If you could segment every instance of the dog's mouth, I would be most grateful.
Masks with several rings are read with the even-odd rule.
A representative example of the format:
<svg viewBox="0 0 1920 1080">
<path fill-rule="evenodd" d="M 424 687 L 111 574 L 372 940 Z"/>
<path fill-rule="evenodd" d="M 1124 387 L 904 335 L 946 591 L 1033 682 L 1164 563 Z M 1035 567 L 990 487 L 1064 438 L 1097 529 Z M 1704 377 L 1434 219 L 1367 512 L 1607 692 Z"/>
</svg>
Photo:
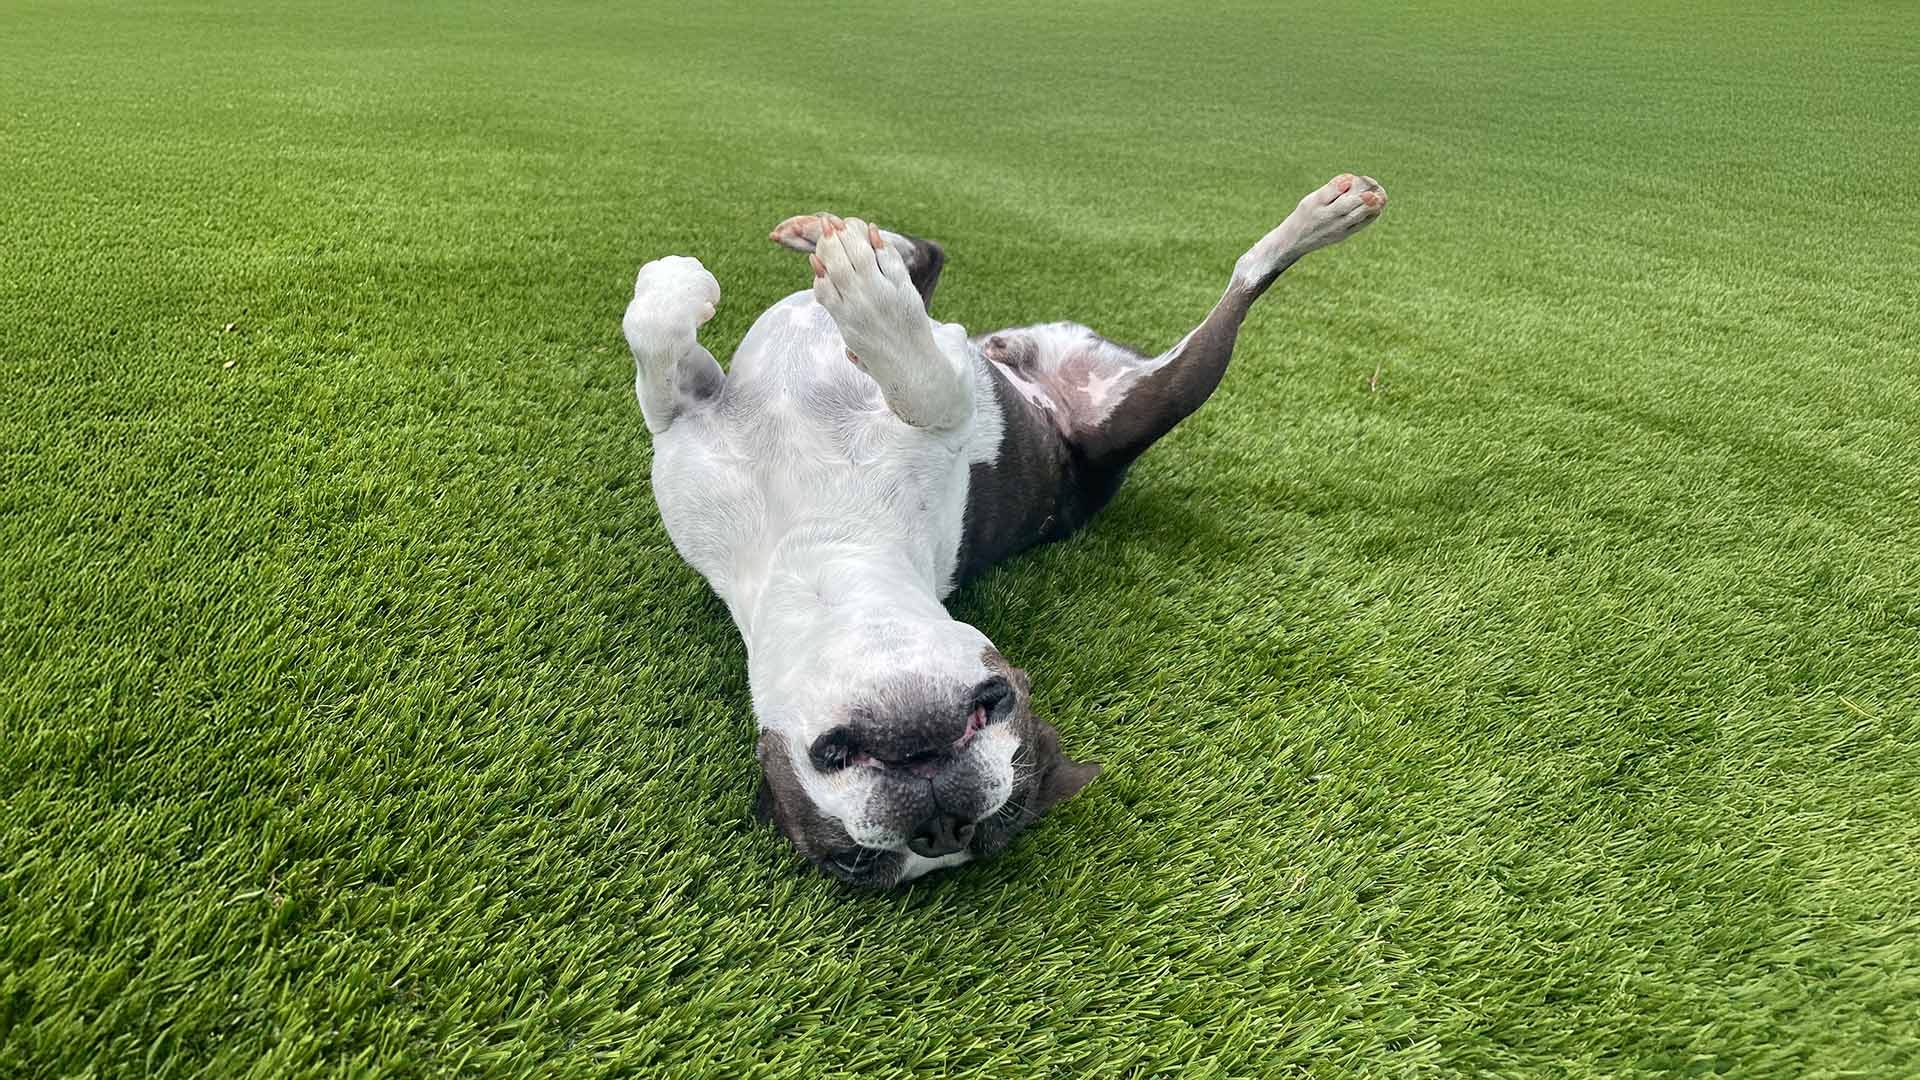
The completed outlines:
<svg viewBox="0 0 1920 1080">
<path fill-rule="evenodd" d="M 814 861 L 831 876 L 853 885 L 887 887 L 900 882 L 910 855 L 935 860 L 963 854 L 971 859 L 987 859 L 1003 850 L 1035 817 L 1028 809 L 1030 793 L 1017 791 L 999 807 L 975 821 L 950 815 L 945 822 L 929 823 L 908 840 L 904 850 L 854 846 L 833 851 Z"/>
<path fill-rule="evenodd" d="M 951 762 L 954 756 L 964 752 L 977 734 L 993 722 L 986 705 L 976 704 L 969 715 L 963 731 L 949 746 L 926 749 L 896 759 L 884 758 L 872 753 L 847 750 L 844 743 L 838 745 L 838 757 L 834 753 L 835 747 L 827 745 L 837 731 L 817 745 L 814 752 L 816 763 L 832 767 L 838 765 L 913 776 L 925 780 L 932 780 Z"/>
<path fill-rule="evenodd" d="M 905 856 L 899 851 L 862 847 L 854 847 L 832 853 L 819 861 L 819 865 L 832 876 L 850 885 L 865 887 L 888 887 L 898 882 Z"/>
</svg>

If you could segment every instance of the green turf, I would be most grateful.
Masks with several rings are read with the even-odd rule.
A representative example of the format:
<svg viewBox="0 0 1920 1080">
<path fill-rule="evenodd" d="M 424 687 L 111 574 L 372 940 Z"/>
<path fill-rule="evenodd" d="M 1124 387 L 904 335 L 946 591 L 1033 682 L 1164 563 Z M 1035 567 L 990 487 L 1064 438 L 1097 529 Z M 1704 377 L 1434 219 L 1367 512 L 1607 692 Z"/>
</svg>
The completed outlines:
<svg viewBox="0 0 1920 1080">
<path fill-rule="evenodd" d="M 564 1075 L 594 1069 L 693 1076 L 1551 1075 L 1916 1076 L 1920 1066 L 1920 139 L 1920 12 L 1905 4 L 1527 7 L 1456 2 L 1407 13 L 1268 3 L 1202 15 L 1171 4 L 832 7 L 287 7 L 7 2 L 0 31 L 0 1075 Z M 1095 528 L 963 589 L 953 606 L 1034 675 L 1038 706 L 1106 776 L 996 862 L 876 897 L 811 877 L 747 812 L 755 776 L 742 651 L 722 607 L 670 550 L 647 491 L 649 452 L 617 323 L 638 263 L 669 252 L 702 257 L 725 290 L 708 338 L 723 356 L 762 307 L 806 281 L 805 264 L 763 238 L 787 214 L 825 207 L 943 239 L 952 254 L 935 313 L 975 329 L 1071 316 L 1147 348 L 1171 343 L 1211 305 L 1237 255 L 1312 186 L 1346 168 L 1380 177 L 1393 204 L 1372 230 L 1291 270 L 1253 315 L 1221 393 L 1146 459 Z"/>
</svg>

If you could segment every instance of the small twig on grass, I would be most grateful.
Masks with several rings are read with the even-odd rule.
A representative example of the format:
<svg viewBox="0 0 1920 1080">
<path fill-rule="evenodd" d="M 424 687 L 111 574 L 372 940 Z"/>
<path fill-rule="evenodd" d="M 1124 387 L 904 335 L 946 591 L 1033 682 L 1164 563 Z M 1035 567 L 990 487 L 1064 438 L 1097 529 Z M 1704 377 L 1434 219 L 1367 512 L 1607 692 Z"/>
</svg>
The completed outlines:
<svg viewBox="0 0 1920 1080">
<path fill-rule="evenodd" d="M 1882 722 L 1880 718 L 1868 712 L 1845 695 L 1836 693 L 1840 700 L 1852 711 L 1863 718 L 1878 723 Z"/>
<path fill-rule="evenodd" d="M 1369 389 L 1370 393 L 1379 393 L 1379 381 L 1383 372 L 1384 364 L 1384 360 L 1376 363 L 1376 368 L 1369 380 Z"/>
</svg>

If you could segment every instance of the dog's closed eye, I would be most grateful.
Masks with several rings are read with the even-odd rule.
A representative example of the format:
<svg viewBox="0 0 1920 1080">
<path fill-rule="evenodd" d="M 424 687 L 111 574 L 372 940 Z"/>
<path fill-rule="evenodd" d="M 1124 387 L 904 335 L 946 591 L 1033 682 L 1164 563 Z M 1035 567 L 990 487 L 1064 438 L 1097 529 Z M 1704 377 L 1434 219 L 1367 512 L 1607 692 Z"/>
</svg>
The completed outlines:
<svg viewBox="0 0 1920 1080">
<path fill-rule="evenodd" d="M 841 725 L 832 729 L 816 739 L 809 750 L 809 758 L 814 767 L 823 772 L 838 771 L 854 763 L 854 758 L 861 755 L 854 748 L 854 733 L 848 725 Z"/>
<path fill-rule="evenodd" d="M 810 763 L 823 774 L 853 767 L 922 773 L 964 750 L 983 729 L 1012 717 L 1019 697 L 1009 679 L 995 674 L 964 693 L 932 700 L 917 700 L 854 708 L 847 723 L 839 724 L 817 738 L 809 748 Z"/>
</svg>

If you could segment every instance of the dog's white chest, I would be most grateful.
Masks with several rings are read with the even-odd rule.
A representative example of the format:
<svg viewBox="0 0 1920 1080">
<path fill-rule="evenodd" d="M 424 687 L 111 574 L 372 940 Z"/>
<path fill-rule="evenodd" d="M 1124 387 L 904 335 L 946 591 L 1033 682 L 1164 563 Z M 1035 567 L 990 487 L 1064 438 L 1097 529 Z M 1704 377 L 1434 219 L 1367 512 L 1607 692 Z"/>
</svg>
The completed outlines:
<svg viewBox="0 0 1920 1080">
<path fill-rule="evenodd" d="M 730 363 L 729 382 L 746 384 L 745 389 L 754 394 L 781 392 L 806 396 L 825 387 L 857 386 L 861 397 L 879 401 L 878 387 L 847 360 L 845 344 L 829 313 L 807 292 L 797 292 L 772 305 L 756 320 L 736 350 Z"/>
<path fill-rule="evenodd" d="M 930 590 L 942 593 L 954 574 L 964 515 L 968 464 L 964 437 L 939 436 L 908 426 L 888 411 L 876 383 L 850 361 L 835 322 L 810 295 L 802 292 L 777 303 L 757 320 L 733 357 L 720 407 L 657 436 L 652 484 L 669 532 L 682 555 L 708 578 L 739 620 L 751 621 L 754 602 L 779 551 L 796 545 L 846 550 L 868 547 L 906 550 Z"/>
</svg>

